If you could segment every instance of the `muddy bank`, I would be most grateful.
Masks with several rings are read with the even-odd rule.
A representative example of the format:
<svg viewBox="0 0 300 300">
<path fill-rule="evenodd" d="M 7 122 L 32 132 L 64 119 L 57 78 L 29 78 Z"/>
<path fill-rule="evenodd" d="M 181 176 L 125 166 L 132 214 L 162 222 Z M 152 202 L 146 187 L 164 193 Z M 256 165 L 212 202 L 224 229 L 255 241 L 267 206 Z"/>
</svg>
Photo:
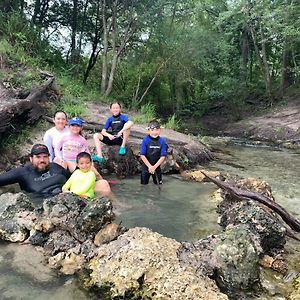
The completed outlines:
<svg viewBox="0 0 300 300">
<path fill-rule="evenodd" d="M 287 104 L 272 108 L 267 112 L 254 116 L 250 116 L 237 122 L 233 122 L 228 123 L 228 119 L 223 118 L 209 117 L 204 118 L 205 125 L 212 128 L 215 135 L 226 136 L 264 142 L 289 148 L 300 148 L 300 99 L 296 98 L 292 104 Z"/>
</svg>

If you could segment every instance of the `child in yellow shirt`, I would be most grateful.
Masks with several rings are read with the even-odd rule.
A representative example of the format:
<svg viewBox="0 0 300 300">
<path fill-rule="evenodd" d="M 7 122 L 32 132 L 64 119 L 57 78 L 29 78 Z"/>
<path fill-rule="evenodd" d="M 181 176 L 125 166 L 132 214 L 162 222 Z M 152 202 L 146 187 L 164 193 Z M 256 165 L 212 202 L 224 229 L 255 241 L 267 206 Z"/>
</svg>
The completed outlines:
<svg viewBox="0 0 300 300">
<path fill-rule="evenodd" d="M 91 155 L 86 152 L 80 152 L 76 158 L 76 162 L 78 169 L 73 172 L 71 176 L 62 188 L 62 192 L 71 192 L 81 197 L 86 199 L 90 199 L 95 196 L 94 191 L 95 184 L 96 180 L 96 176 L 92 169 L 92 162 Z"/>
</svg>

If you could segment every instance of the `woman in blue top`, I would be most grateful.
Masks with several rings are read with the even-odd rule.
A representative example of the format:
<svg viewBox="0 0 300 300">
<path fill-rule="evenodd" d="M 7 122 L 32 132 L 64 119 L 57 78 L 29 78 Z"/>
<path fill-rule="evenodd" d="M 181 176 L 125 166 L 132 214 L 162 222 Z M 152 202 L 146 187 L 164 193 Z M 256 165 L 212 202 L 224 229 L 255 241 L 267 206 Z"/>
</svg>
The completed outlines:
<svg viewBox="0 0 300 300">
<path fill-rule="evenodd" d="M 92 158 L 94 161 L 103 162 L 102 147 L 101 142 L 107 145 L 120 145 L 119 154 L 124 156 L 126 153 L 126 144 L 128 140 L 130 133 L 130 129 L 133 125 L 133 122 L 129 120 L 127 116 L 121 113 L 121 106 L 118 102 L 114 102 L 110 104 L 110 108 L 112 115 L 106 121 L 104 127 L 100 133 L 96 133 L 93 137 L 97 153 L 97 155 L 93 155 Z"/>
</svg>

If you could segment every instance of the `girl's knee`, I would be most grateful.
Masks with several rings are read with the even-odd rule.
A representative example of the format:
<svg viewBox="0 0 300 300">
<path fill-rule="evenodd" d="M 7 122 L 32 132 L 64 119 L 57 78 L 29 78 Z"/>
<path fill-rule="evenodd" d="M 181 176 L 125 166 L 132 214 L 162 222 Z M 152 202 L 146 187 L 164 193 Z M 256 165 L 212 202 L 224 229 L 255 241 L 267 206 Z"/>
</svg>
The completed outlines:
<svg viewBox="0 0 300 300">
<path fill-rule="evenodd" d="M 93 136 L 94 139 L 98 139 L 99 140 L 101 136 L 101 134 L 99 133 L 95 133 Z"/>
</svg>

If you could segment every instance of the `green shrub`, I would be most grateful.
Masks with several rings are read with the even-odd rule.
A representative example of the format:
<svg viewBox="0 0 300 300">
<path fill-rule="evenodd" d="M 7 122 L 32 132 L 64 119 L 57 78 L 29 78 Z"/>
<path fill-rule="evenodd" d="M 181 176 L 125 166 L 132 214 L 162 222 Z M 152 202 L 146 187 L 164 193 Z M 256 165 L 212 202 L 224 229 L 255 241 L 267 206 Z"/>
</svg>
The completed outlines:
<svg viewBox="0 0 300 300">
<path fill-rule="evenodd" d="M 86 105 L 82 99 L 78 98 L 79 99 L 74 98 L 70 99 L 71 98 L 63 98 L 59 103 L 58 101 L 58 105 L 56 105 L 54 110 L 63 110 L 68 116 L 70 118 L 77 116 L 82 116 L 86 111 Z"/>
<path fill-rule="evenodd" d="M 179 131 L 181 127 L 180 124 L 179 120 L 176 120 L 176 117 L 174 113 L 173 115 L 169 117 L 167 121 L 163 126 L 166 128 L 172 129 L 178 131 Z"/>
<path fill-rule="evenodd" d="M 141 115 L 138 116 L 133 118 L 133 120 L 134 122 L 139 124 L 143 123 L 147 123 L 151 120 L 152 120 L 156 118 L 156 109 L 155 105 L 151 103 L 147 103 L 147 104 L 141 106 L 140 111 Z"/>
</svg>

